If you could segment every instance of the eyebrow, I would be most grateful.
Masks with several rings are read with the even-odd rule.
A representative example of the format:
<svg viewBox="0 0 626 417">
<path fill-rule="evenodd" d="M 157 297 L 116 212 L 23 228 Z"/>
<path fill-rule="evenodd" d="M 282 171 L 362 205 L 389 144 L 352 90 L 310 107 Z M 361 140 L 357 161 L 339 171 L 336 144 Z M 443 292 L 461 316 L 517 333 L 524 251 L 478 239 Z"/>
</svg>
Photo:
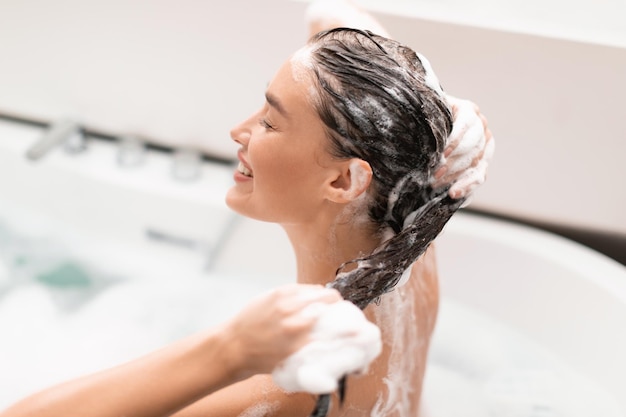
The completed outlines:
<svg viewBox="0 0 626 417">
<path fill-rule="evenodd" d="M 265 96 L 266 100 L 269 105 L 274 108 L 281 114 L 285 117 L 288 117 L 288 113 L 278 98 L 266 91 Z"/>
</svg>

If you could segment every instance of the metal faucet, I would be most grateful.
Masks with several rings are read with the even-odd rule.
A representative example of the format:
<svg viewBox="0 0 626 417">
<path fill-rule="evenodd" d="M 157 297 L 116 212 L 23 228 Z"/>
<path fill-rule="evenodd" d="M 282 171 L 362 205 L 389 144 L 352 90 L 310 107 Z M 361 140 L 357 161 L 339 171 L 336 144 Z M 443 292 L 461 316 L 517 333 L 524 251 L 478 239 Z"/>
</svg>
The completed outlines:
<svg viewBox="0 0 626 417">
<path fill-rule="evenodd" d="M 70 119 L 61 119 L 51 124 L 43 136 L 28 149 L 25 156 L 31 160 L 37 160 L 41 158 L 51 150 L 56 147 L 62 145 L 69 153 L 77 153 L 85 149 L 85 140 L 83 128 L 76 122 Z"/>
</svg>

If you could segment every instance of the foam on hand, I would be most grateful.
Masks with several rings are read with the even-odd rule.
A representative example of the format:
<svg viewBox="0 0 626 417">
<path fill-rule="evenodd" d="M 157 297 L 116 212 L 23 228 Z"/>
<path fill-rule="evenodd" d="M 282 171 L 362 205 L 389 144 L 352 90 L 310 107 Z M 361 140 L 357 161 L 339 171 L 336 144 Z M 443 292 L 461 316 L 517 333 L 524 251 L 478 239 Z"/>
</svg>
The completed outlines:
<svg viewBox="0 0 626 417">
<path fill-rule="evenodd" d="M 317 321 L 310 335 L 310 342 L 291 355 L 274 370 L 273 377 L 276 384 L 287 391 L 296 392 L 307 392 L 315 394 L 325 394 L 334 392 L 338 386 L 338 382 L 344 375 L 366 371 L 369 365 L 380 353 L 382 349 L 381 333 L 378 327 L 366 319 L 362 311 L 349 301 L 340 301 L 332 304 L 315 303 L 304 309 L 302 314 L 317 316 Z"/>
</svg>

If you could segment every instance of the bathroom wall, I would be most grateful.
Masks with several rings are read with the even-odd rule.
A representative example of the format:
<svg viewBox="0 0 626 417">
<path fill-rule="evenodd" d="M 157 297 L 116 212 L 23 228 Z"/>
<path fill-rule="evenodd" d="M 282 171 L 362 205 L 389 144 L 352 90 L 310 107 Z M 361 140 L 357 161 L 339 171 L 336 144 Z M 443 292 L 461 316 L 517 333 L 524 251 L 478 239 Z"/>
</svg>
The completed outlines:
<svg viewBox="0 0 626 417">
<path fill-rule="evenodd" d="M 453 0 L 393 1 L 363 1 L 363 5 L 373 10 L 395 37 L 428 55 L 446 90 L 457 96 L 470 98 L 482 107 L 498 142 L 487 184 L 476 194 L 472 208 L 546 222 L 626 235 L 626 193 L 623 157 L 626 153 L 626 135 L 621 98 L 626 96 L 626 31 L 619 22 L 618 1 L 606 0 L 583 7 L 580 2 L 557 3 L 483 0 L 483 6 Z M 55 2 L 5 0 L 0 3 L 0 112 L 45 122 L 68 116 L 77 118 L 89 128 L 111 134 L 134 134 L 156 143 L 193 147 L 221 157 L 233 157 L 236 149 L 228 135 L 229 128 L 261 104 L 265 86 L 282 61 L 306 40 L 303 18 L 306 2 L 283 0 L 208 2 L 188 0 L 121 0 L 99 1 L 59 0 Z"/>
<path fill-rule="evenodd" d="M 525 219 L 615 233 L 626 238 L 626 193 L 624 156 L 626 152 L 626 124 L 622 123 L 624 115 L 621 99 L 626 95 L 626 27 L 621 25 L 621 33 L 609 30 L 616 19 L 610 9 L 604 11 L 609 18 L 602 32 L 602 21 L 595 17 L 594 26 L 578 25 L 579 30 L 563 22 L 550 28 L 544 22 L 536 27 L 531 25 L 533 21 L 517 20 L 503 13 L 500 21 L 484 18 L 452 15 L 448 20 L 431 20 L 444 16 L 424 13 L 430 17 L 406 16 L 411 13 L 420 15 L 418 10 L 407 8 L 404 15 L 385 13 L 379 15 L 386 26 L 392 28 L 392 35 L 424 53 L 429 58 L 445 89 L 451 94 L 471 99 L 480 105 L 497 140 L 496 151 L 487 182 L 478 192 L 472 207 Z"/>
<path fill-rule="evenodd" d="M 92 130 L 112 134 L 133 134 L 157 143 L 198 148 L 223 157 L 233 158 L 236 148 L 229 137 L 229 129 L 262 104 L 265 87 L 283 60 L 305 42 L 304 4 L 283 0 L 213 2 L 192 0 L 91 0 L 60 0 L 55 2 L 4 0 L 0 2 L 0 55 L 2 62 L 0 81 L 0 113 L 47 121 L 62 117 L 74 117 Z"/>
</svg>

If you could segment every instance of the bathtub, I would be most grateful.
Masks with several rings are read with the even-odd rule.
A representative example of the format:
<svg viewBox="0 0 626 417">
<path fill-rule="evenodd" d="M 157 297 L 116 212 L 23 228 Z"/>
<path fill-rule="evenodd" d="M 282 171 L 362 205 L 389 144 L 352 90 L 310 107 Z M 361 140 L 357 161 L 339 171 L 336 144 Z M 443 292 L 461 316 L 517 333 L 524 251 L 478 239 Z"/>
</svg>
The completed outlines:
<svg viewBox="0 0 626 417">
<path fill-rule="evenodd" d="M 433 402 L 433 416 L 473 415 L 516 416 L 582 416 L 587 415 L 618 416 L 626 413 L 626 356 L 626 333 L 621 331 L 626 323 L 626 267 L 601 254 L 559 236 L 530 227 L 474 214 L 460 213 L 452 218 L 437 241 L 442 300 L 439 322 L 435 332 L 427 373 L 425 397 Z"/>
<path fill-rule="evenodd" d="M 24 151 L 43 133 L 41 128 L 0 120 L 0 376 L 0 408 L 46 385 L 128 360 L 197 330 L 217 324 L 232 315 L 252 296 L 293 279 L 294 263 L 286 237 L 278 226 L 240 218 L 224 207 L 223 196 L 231 183 L 232 165 L 203 160 L 199 178 L 184 182 L 171 177 L 174 153 L 151 149 L 140 167 L 122 167 L 115 161 L 119 146 L 115 141 L 92 139 L 83 154 L 69 154 L 57 148 L 39 162 L 27 161 Z M 441 311 L 430 354 L 424 393 L 424 416 L 498 416 L 623 416 L 626 409 L 626 335 L 621 331 L 626 325 L 626 272 L 624 267 L 586 248 L 550 234 L 518 225 L 462 212 L 454 217 L 437 241 L 442 296 Z"/>
</svg>

